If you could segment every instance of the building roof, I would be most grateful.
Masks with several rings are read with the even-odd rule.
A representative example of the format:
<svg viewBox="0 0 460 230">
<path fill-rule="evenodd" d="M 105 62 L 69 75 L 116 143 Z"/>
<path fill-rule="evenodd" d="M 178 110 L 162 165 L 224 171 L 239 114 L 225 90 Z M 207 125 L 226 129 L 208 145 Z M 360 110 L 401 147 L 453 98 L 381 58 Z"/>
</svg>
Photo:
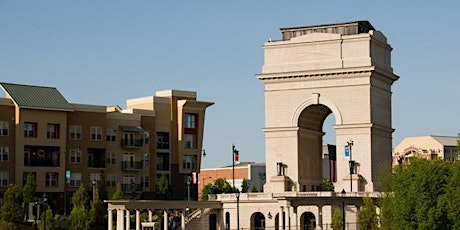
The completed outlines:
<svg viewBox="0 0 460 230">
<path fill-rule="evenodd" d="M 51 110 L 72 111 L 72 107 L 59 91 L 53 87 L 35 86 L 18 84 L 6 83 L 1 82 L 0 84 L 1 86 L 18 107 L 23 108 L 40 109 L 47 110 Z"/>
<path fill-rule="evenodd" d="M 445 146 L 457 146 L 460 139 L 460 137 L 444 136 L 435 136 L 431 135 L 432 138 L 436 140 L 440 143 Z"/>
</svg>

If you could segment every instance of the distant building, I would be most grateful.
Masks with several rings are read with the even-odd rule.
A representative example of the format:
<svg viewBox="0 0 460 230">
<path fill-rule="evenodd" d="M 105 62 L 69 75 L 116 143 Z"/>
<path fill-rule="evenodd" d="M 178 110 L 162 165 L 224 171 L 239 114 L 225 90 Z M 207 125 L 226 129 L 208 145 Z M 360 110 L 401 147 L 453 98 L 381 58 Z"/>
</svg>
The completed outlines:
<svg viewBox="0 0 460 230">
<path fill-rule="evenodd" d="M 199 171 L 206 108 L 214 103 L 196 100 L 196 92 L 172 90 L 161 91 L 152 96 L 127 100 L 127 110 L 116 106 L 106 106 L 69 103 L 56 88 L 5 83 L 0 83 L 6 94 L 6 98 L 0 98 L 0 194 L 4 192 L 9 184 L 13 183 L 21 187 L 25 184 L 28 175 L 34 175 L 37 185 L 37 193 L 41 195 L 46 193 L 51 207 L 58 213 L 63 213 L 65 208 L 70 214 L 70 197 L 82 183 L 91 191 L 94 186 L 100 186 L 102 182 L 107 188 L 110 197 L 118 183 L 122 184 L 123 191 L 131 197 L 148 199 L 156 197 L 158 178 L 165 175 L 169 178 L 172 199 L 184 199 L 188 194 L 183 182 Z M 192 189 L 195 200 L 197 187 L 193 185 Z"/>
<path fill-rule="evenodd" d="M 459 137 L 447 136 L 442 136 L 428 135 L 430 136 L 425 136 L 409 137 L 404 139 L 394 148 L 393 155 L 393 160 L 392 164 L 397 165 L 406 162 L 409 158 L 414 157 L 426 159 L 430 160 L 435 159 L 442 159 L 448 161 L 455 161 L 459 160 L 459 156 L 458 145 Z"/>
<path fill-rule="evenodd" d="M 242 183 L 244 179 L 248 179 L 248 190 L 250 191 L 253 186 L 257 191 L 262 192 L 266 177 L 265 163 L 246 162 L 242 162 L 235 165 L 235 175 L 233 178 L 233 169 L 232 165 L 218 168 L 201 169 L 201 178 L 198 182 L 199 186 L 199 197 L 201 197 L 201 193 L 204 186 L 209 183 L 213 184 L 214 181 L 219 178 L 224 178 L 232 187 L 234 178 L 235 187 L 241 190 Z"/>
</svg>

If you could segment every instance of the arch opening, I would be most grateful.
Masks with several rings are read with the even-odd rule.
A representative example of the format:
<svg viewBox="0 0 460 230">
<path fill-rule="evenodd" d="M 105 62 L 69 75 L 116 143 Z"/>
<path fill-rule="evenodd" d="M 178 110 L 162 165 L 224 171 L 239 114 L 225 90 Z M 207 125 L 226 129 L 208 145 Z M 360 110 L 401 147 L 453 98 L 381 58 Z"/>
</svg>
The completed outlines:
<svg viewBox="0 0 460 230">
<path fill-rule="evenodd" d="M 314 230 L 316 227 L 316 219 L 315 215 L 311 212 L 303 212 L 300 219 L 301 225 L 301 229 L 304 230 Z"/>
<path fill-rule="evenodd" d="M 297 123 L 299 131 L 298 132 L 298 146 L 299 168 L 299 181 L 300 191 L 306 192 L 309 191 L 321 191 L 331 189 L 324 184 L 325 179 L 326 180 L 333 182 L 337 181 L 336 172 L 336 156 L 335 135 L 335 131 L 333 127 L 333 123 L 335 114 L 333 112 L 328 106 L 321 104 L 315 104 L 305 107 L 299 115 Z M 324 141 L 326 134 L 328 142 Z"/>
<path fill-rule="evenodd" d="M 251 230 L 264 230 L 265 228 L 265 217 L 262 213 L 258 212 L 251 214 Z"/>
</svg>

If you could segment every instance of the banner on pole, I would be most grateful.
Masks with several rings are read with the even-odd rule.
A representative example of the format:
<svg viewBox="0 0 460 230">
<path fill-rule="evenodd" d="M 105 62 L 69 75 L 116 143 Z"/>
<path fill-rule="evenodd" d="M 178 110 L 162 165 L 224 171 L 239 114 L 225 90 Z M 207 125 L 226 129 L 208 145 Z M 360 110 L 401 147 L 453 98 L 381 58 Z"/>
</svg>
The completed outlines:
<svg viewBox="0 0 460 230">
<path fill-rule="evenodd" d="M 344 154 L 345 158 L 350 158 L 350 151 L 349 146 L 345 146 L 345 149 Z"/>
</svg>

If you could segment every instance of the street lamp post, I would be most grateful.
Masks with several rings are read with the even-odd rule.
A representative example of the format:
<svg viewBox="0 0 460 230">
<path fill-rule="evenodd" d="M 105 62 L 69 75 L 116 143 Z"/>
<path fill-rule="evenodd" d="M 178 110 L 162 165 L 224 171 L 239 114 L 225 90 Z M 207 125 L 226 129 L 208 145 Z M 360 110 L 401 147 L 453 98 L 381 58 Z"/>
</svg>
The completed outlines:
<svg viewBox="0 0 460 230">
<path fill-rule="evenodd" d="M 351 140 L 347 142 L 347 144 L 349 151 L 350 158 L 349 163 L 350 182 L 350 191 L 351 193 L 353 189 L 352 189 L 353 187 L 352 182 L 353 184 L 352 177 L 353 173 L 354 175 L 354 161 L 352 159 L 352 152 L 353 140 Z"/>
<path fill-rule="evenodd" d="M 44 225 L 42 226 L 44 226 L 44 230 L 46 230 L 46 225 L 47 209 L 47 195 L 45 192 L 43 196 L 44 212 L 44 217 L 43 221 Z"/>
<path fill-rule="evenodd" d="M 238 150 L 236 149 L 235 145 L 232 145 L 232 156 L 233 164 L 232 164 L 233 184 L 232 190 L 234 191 L 236 187 L 235 186 L 235 156 Z"/>
<path fill-rule="evenodd" d="M 190 201 L 190 186 L 192 179 L 189 175 L 187 178 L 187 201 Z"/>
<path fill-rule="evenodd" d="M 346 193 L 344 189 L 341 191 L 342 199 L 342 216 L 343 230 L 345 230 L 345 195 Z"/>
<path fill-rule="evenodd" d="M 236 193 L 236 195 L 235 193 L 237 200 L 237 230 L 241 229 L 240 228 L 240 224 L 239 226 L 240 223 L 239 220 L 240 222 L 239 217 L 239 204 L 240 192 L 237 188 Z"/>
<path fill-rule="evenodd" d="M 95 199 L 95 195 L 96 191 L 95 187 L 97 182 L 94 178 L 94 180 L 92 180 L 92 188 L 93 192 L 92 190 L 93 194 L 93 202 Z"/>
</svg>

